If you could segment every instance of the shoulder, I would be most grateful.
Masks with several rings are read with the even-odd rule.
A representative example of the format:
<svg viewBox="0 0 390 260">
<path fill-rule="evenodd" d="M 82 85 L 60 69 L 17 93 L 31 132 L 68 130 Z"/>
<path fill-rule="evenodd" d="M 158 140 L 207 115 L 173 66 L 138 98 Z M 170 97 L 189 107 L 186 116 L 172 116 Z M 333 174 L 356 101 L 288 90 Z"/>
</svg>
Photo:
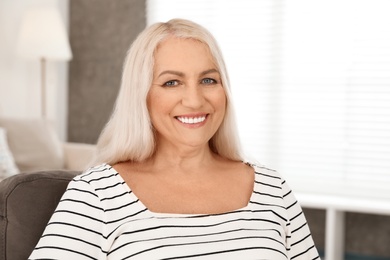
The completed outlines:
<svg viewBox="0 0 390 260">
<path fill-rule="evenodd" d="M 100 190 L 102 190 L 108 186 L 117 185 L 120 180 L 117 176 L 120 175 L 113 168 L 110 164 L 102 164 L 101 165 L 95 166 L 90 168 L 81 174 L 73 178 L 68 187 L 68 188 L 77 188 L 81 190 L 88 190 L 95 193 Z"/>
<path fill-rule="evenodd" d="M 275 170 L 267 167 L 263 165 L 247 162 L 245 163 L 253 168 L 257 179 L 261 178 L 265 180 L 273 180 L 279 182 L 279 183 L 284 182 L 284 180 L 280 174 Z"/>
<path fill-rule="evenodd" d="M 106 179 L 108 179 L 118 174 L 113 168 L 111 165 L 107 164 L 102 164 L 90 168 L 85 171 L 81 174 L 77 176 L 72 180 L 77 181 L 81 181 L 90 183 L 95 182 Z"/>
<path fill-rule="evenodd" d="M 281 194 L 284 196 L 289 193 L 291 193 L 291 189 L 284 178 L 283 177 L 279 172 L 275 170 L 259 164 L 247 163 L 249 165 L 254 168 L 255 176 L 255 188 L 260 189 L 264 189 L 264 187 L 270 188 L 268 187 L 274 188 L 277 190 L 281 190 L 282 192 Z"/>
<path fill-rule="evenodd" d="M 82 198 L 90 203 L 95 205 L 99 205 L 99 208 L 105 208 L 110 206 L 101 202 L 107 201 L 112 202 L 112 198 L 115 198 L 122 194 L 123 195 L 129 192 L 123 187 L 124 181 L 117 175 L 120 175 L 116 171 L 111 165 L 106 164 L 102 164 L 97 166 L 90 168 L 81 174 L 77 176 L 70 182 L 64 195 L 64 197 L 78 200 Z"/>
</svg>

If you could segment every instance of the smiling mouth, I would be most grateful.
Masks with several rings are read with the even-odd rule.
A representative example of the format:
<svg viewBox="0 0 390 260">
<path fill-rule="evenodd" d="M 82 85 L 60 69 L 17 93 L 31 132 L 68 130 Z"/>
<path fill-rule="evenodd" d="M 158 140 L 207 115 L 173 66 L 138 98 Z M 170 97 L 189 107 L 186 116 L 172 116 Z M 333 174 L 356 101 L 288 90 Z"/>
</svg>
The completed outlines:
<svg viewBox="0 0 390 260">
<path fill-rule="evenodd" d="M 187 124 L 194 124 L 201 123 L 206 120 L 207 115 L 203 115 L 205 116 L 191 117 L 180 117 L 182 116 L 175 117 L 181 122 Z"/>
</svg>

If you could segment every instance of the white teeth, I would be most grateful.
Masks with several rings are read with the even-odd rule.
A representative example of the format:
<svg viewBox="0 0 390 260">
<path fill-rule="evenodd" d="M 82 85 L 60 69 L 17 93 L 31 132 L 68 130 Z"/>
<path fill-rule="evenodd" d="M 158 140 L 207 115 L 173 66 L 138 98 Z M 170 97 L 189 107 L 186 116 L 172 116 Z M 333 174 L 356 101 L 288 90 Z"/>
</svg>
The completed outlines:
<svg viewBox="0 0 390 260">
<path fill-rule="evenodd" d="M 202 122 L 206 119 L 206 116 L 203 116 L 199 117 L 190 117 L 192 118 L 186 117 L 177 117 L 178 120 L 183 123 L 190 124 L 194 124 Z"/>
</svg>

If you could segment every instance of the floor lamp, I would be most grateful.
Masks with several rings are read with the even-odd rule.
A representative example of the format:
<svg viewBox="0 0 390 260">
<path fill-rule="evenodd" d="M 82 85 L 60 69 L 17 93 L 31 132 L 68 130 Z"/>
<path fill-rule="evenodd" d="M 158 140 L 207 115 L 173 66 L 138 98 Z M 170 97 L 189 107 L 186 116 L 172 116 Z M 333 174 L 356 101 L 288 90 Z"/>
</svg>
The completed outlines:
<svg viewBox="0 0 390 260">
<path fill-rule="evenodd" d="M 47 60 L 60 61 L 67 61 L 72 58 L 72 54 L 66 29 L 65 25 L 59 12 L 55 7 L 37 7 L 30 9 L 24 14 L 20 29 L 17 46 L 17 53 L 22 57 L 28 59 L 39 60 L 41 68 L 41 114 L 42 118 L 46 118 L 47 114 L 46 107 L 46 64 Z"/>
</svg>

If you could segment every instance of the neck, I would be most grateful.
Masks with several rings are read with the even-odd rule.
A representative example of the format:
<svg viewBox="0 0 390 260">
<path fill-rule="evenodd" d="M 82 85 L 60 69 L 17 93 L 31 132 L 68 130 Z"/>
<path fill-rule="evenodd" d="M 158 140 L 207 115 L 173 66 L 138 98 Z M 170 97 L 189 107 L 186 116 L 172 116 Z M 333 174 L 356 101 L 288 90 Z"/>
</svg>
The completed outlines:
<svg viewBox="0 0 390 260">
<path fill-rule="evenodd" d="M 207 144 L 200 148 L 198 147 L 176 147 L 158 146 L 155 153 L 149 161 L 152 165 L 158 169 L 170 169 L 171 171 L 184 172 L 190 173 L 194 171 L 198 172 L 201 168 L 206 168 L 212 165 L 218 157 L 217 155 L 212 152 Z"/>
</svg>

